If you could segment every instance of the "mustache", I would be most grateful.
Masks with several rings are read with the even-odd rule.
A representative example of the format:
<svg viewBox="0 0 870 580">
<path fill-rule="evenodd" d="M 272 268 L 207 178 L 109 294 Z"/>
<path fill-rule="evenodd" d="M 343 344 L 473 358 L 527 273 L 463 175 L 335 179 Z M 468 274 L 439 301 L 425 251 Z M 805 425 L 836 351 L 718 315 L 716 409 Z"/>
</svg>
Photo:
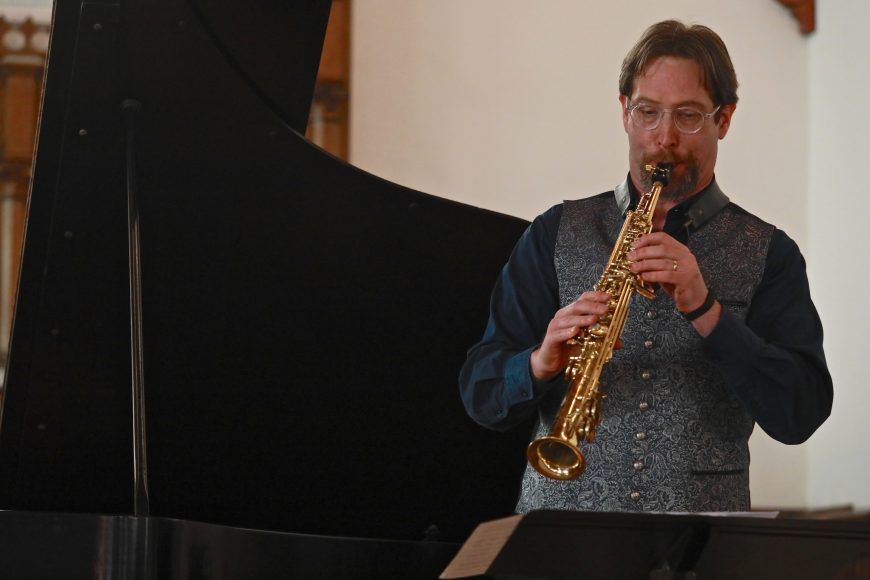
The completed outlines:
<svg viewBox="0 0 870 580">
<path fill-rule="evenodd" d="M 681 156 L 673 155 L 668 155 L 664 156 L 658 155 L 656 156 L 649 156 L 642 161 L 644 165 L 651 164 L 649 165 L 663 164 L 672 167 L 677 164 L 689 164 L 690 160 Z"/>
</svg>

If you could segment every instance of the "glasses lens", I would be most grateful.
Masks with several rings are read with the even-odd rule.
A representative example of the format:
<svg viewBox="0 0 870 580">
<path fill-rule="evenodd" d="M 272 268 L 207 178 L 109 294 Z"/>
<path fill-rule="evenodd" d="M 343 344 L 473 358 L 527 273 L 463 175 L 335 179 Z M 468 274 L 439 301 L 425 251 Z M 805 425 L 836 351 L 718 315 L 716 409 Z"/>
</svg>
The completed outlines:
<svg viewBox="0 0 870 580">
<path fill-rule="evenodd" d="M 700 112 L 692 108 L 680 107 L 673 112 L 674 121 L 678 129 L 684 132 L 691 133 L 695 133 L 702 127 L 704 120 L 704 115 Z"/>
<path fill-rule="evenodd" d="M 655 129 L 658 125 L 662 115 L 662 111 L 656 107 L 648 105 L 640 104 L 631 109 L 631 115 L 635 122 L 642 128 L 648 130 Z"/>
</svg>

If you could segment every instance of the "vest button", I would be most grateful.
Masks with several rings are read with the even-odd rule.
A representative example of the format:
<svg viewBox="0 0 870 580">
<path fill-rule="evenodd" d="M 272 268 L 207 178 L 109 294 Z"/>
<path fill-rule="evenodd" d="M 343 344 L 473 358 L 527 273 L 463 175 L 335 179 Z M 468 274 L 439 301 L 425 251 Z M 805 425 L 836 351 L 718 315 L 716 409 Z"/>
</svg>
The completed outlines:
<svg viewBox="0 0 870 580">
<path fill-rule="evenodd" d="M 646 315 L 647 319 L 652 320 L 656 318 L 657 316 L 657 312 L 653 310 L 646 311 Z"/>
<path fill-rule="evenodd" d="M 652 372 L 648 370 L 646 370 L 641 373 L 641 378 L 644 380 L 648 380 L 653 377 L 652 376 Z"/>
<path fill-rule="evenodd" d="M 648 339 L 644 341 L 644 346 L 645 348 L 650 349 L 654 347 L 654 343 L 653 340 L 649 339 Z"/>
<path fill-rule="evenodd" d="M 649 409 L 649 403 L 645 401 L 641 401 L 639 405 L 639 409 L 642 411 L 645 411 Z"/>
<path fill-rule="evenodd" d="M 643 462 L 639 461 L 638 461 L 633 464 L 633 466 L 634 470 L 639 471 L 643 470 L 644 466 Z"/>
<path fill-rule="evenodd" d="M 635 436 L 636 440 L 641 441 L 645 440 L 647 436 L 645 432 L 639 432 L 635 434 Z"/>
<path fill-rule="evenodd" d="M 641 496 L 640 492 L 634 491 L 632 492 L 631 492 L 630 496 L 632 500 L 636 501 L 640 500 Z"/>
</svg>

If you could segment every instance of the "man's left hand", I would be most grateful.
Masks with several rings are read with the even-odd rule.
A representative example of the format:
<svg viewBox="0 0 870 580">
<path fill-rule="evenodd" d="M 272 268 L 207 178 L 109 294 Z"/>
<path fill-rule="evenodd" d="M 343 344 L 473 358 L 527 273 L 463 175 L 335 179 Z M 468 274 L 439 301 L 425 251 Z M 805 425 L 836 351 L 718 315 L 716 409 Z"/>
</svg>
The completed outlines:
<svg viewBox="0 0 870 580">
<path fill-rule="evenodd" d="M 633 250 L 627 254 L 633 272 L 639 273 L 645 282 L 658 283 L 674 300 L 677 310 L 686 314 L 700 307 L 706 300 L 708 289 L 699 268 L 696 258 L 686 246 L 664 232 L 654 232 L 641 237 L 634 243 Z M 715 314 L 715 318 L 703 316 L 708 320 L 704 321 L 700 318 L 696 321 L 707 327 L 706 322 L 718 322 L 721 306 L 717 303 L 715 307 L 707 314 Z M 710 333 L 708 328 L 706 333 L 695 323 L 696 328 L 704 335 Z"/>
</svg>

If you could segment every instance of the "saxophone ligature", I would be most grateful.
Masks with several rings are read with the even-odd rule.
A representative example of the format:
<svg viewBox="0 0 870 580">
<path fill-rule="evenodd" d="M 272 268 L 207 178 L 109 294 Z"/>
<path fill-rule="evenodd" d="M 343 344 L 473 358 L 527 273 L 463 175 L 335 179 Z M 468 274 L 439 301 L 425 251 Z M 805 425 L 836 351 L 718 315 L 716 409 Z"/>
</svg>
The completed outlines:
<svg viewBox="0 0 870 580">
<path fill-rule="evenodd" d="M 564 372 L 568 384 L 565 396 L 548 435 L 532 441 L 527 450 L 528 461 L 533 468 L 544 476 L 558 480 L 570 480 L 579 477 L 585 469 L 586 461 L 579 448 L 579 441 L 593 442 L 600 417 L 600 406 L 606 395 L 599 390 L 599 378 L 604 365 L 610 361 L 615 346 L 625 324 L 632 295 L 635 291 L 649 299 L 654 297 L 654 289 L 644 283 L 639 275 L 631 271 L 627 255 L 638 238 L 652 231 L 654 211 L 661 191 L 668 183 L 671 166 L 661 163 L 644 167 L 651 174 L 651 189 L 642 195 L 635 210 L 629 211 L 607 264 L 595 288 L 610 295 L 607 313 L 599 318 L 597 323 L 584 329 L 567 343 L 573 349 Z"/>
</svg>

